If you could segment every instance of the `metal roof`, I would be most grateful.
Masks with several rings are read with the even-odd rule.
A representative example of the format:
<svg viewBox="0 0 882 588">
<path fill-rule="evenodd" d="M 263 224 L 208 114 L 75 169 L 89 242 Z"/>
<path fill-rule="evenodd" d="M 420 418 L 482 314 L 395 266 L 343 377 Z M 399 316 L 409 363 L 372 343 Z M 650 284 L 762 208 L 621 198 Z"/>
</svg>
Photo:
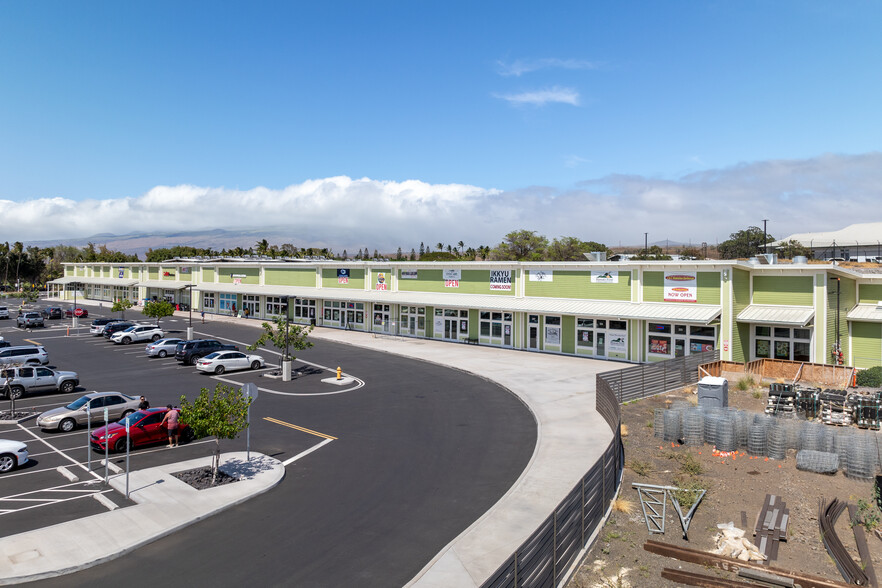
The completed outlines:
<svg viewBox="0 0 882 588">
<path fill-rule="evenodd" d="M 151 288 L 157 288 L 177 290 L 183 289 L 191 285 L 191 283 L 187 282 L 172 280 L 139 280 L 136 285 Z"/>
<path fill-rule="evenodd" d="M 868 322 L 882 322 L 882 306 L 875 303 L 865 303 L 856 305 L 852 310 L 847 313 L 846 318 L 847 320 Z"/>
<path fill-rule="evenodd" d="M 120 286 L 130 287 L 138 283 L 138 280 L 132 279 L 106 278 L 84 277 L 66 276 L 47 282 L 54 284 L 60 284 L 64 285 L 72 283 L 93 284 L 99 285 Z"/>
<path fill-rule="evenodd" d="M 814 317 L 815 312 L 813 307 L 777 305 L 749 305 L 735 318 L 739 322 L 765 324 L 773 324 L 799 326 L 799 327 L 806 326 Z"/>
<path fill-rule="evenodd" d="M 652 320 L 666 320 L 704 324 L 710 323 L 721 314 L 721 306 L 687 303 L 637 303 L 633 302 L 531 297 L 527 298 L 508 295 L 488 295 L 369 290 L 358 289 L 297 287 L 221 284 L 202 284 L 194 288 L 200 291 L 257 295 L 283 296 L 338 301 L 355 301 L 373 303 L 430 306 L 454 308 L 475 308 L 481 310 L 489 310 L 610 317 L 625 319 Z"/>
</svg>

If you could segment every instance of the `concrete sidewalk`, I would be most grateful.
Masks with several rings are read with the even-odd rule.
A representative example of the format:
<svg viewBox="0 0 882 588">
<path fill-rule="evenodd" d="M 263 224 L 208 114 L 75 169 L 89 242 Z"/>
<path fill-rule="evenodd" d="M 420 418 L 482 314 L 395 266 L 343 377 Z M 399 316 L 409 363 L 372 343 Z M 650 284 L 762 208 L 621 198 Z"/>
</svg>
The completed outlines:
<svg viewBox="0 0 882 588">
<path fill-rule="evenodd" d="M 131 472 L 129 481 L 130 497 L 135 505 L 0 539 L 0 586 L 62 575 L 103 563 L 264 492 L 281 482 L 285 474 L 285 467 L 276 459 L 252 451 L 251 461 L 247 462 L 245 451 L 222 454 L 221 471 L 240 479 L 236 482 L 204 490 L 197 490 L 173 476 L 173 472 L 189 470 L 210 464 L 211 457 L 197 459 Z M 112 477 L 109 482 L 118 492 L 126 493 L 125 474 Z"/>
</svg>

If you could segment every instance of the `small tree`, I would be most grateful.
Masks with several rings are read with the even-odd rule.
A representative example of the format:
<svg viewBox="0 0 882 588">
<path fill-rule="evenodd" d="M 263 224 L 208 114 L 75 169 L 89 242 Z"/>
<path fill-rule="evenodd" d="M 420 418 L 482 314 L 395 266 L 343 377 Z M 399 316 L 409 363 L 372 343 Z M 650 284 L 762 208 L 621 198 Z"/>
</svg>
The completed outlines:
<svg viewBox="0 0 882 588">
<path fill-rule="evenodd" d="M 120 312 L 120 318 L 124 318 L 125 310 L 129 309 L 133 306 L 132 301 L 126 298 L 122 298 L 114 301 L 112 308 L 111 307 L 112 312 Z"/>
<path fill-rule="evenodd" d="M 175 306 L 166 300 L 154 300 L 146 303 L 142 311 L 145 316 L 156 319 L 157 325 L 163 317 L 173 316 L 175 310 Z"/>
<path fill-rule="evenodd" d="M 220 439 L 236 439 L 248 426 L 247 417 L 248 408 L 252 399 L 244 396 L 242 391 L 218 382 L 213 393 L 204 387 L 192 405 L 183 394 L 180 399 L 180 420 L 189 426 L 197 438 L 215 436 L 215 450 L 211 464 L 212 476 L 212 486 L 215 482 L 220 462 Z"/>
<path fill-rule="evenodd" d="M 255 343 L 247 347 L 248 350 L 256 350 L 259 346 L 264 346 L 268 343 L 280 350 L 282 354 L 282 361 L 293 360 L 294 356 L 290 354 L 290 350 L 300 351 L 310 348 L 314 344 L 306 338 L 314 327 L 307 325 L 291 324 L 286 316 L 279 315 L 274 317 L 272 323 L 264 322 L 262 325 L 264 332 Z"/>
</svg>

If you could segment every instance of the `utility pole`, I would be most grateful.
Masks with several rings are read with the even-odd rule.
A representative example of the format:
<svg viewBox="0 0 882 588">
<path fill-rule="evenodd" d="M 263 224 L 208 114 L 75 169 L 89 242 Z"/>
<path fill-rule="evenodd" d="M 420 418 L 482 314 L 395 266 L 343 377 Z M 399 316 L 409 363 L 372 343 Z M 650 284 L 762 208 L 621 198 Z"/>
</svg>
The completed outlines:
<svg viewBox="0 0 882 588">
<path fill-rule="evenodd" d="M 646 256 L 648 256 L 648 232 L 646 232 L 644 233 L 645 237 L 645 241 L 644 254 Z"/>
<path fill-rule="evenodd" d="M 768 255 L 767 236 L 767 225 L 768 219 L 763 219 L 764 240 L 763 241 L 764 249 L 764 253 Z"/>
</svg>

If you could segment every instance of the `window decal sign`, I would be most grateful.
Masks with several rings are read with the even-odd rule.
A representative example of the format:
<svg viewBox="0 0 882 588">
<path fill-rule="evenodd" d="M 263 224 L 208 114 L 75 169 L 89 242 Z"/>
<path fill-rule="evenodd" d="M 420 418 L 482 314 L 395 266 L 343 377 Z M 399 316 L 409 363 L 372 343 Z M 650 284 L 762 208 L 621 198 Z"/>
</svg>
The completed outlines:
<svg viewBox="0 0 882 588">
<path fill-rule="evenodd" d="M 664 301 L 697 302 L 697 272 L 693 271 L 664 272 L 664 290 L 663 297 Z"/>
<path fill-rule="evenodd" d="M 548 282 L 553 282 L 553 270 L 529 270 L 529 281 Z"/>
<path fill-rule="evenodd" d="M 445 288 L 458 288 L 461 280 L 461 269 L 444 269 L 442 274 L 445 284 Z"/>
<path fill-rule="evenodd" d="M 512 282 L 511 281 L 511 270 L 490 270 L 490 290 L 511 291 Z"/>
<path fill-rule="evenodd" d="M 384 272 L 378 272 L 376 279 L 376 290 L 383 290 L 383 291 L 387 290 L 386 277 Z"/>
<path fill-rule="evenodd" d="M 350 275 L 349 269 L 345 268 L 337 268 L 337 276 L 338 284 L 349 284 L 349 273 Z"/>
<path fill-rule="evenodd" d="M 400 279 L 418 279 L 418 270 L 406 270 L 402 269 L 400 272 Z"/>
<path fill-rule="evenodd" d="M 591 271 L 591 283 L 618 283 L 619 271 Z"/>
</svg>

